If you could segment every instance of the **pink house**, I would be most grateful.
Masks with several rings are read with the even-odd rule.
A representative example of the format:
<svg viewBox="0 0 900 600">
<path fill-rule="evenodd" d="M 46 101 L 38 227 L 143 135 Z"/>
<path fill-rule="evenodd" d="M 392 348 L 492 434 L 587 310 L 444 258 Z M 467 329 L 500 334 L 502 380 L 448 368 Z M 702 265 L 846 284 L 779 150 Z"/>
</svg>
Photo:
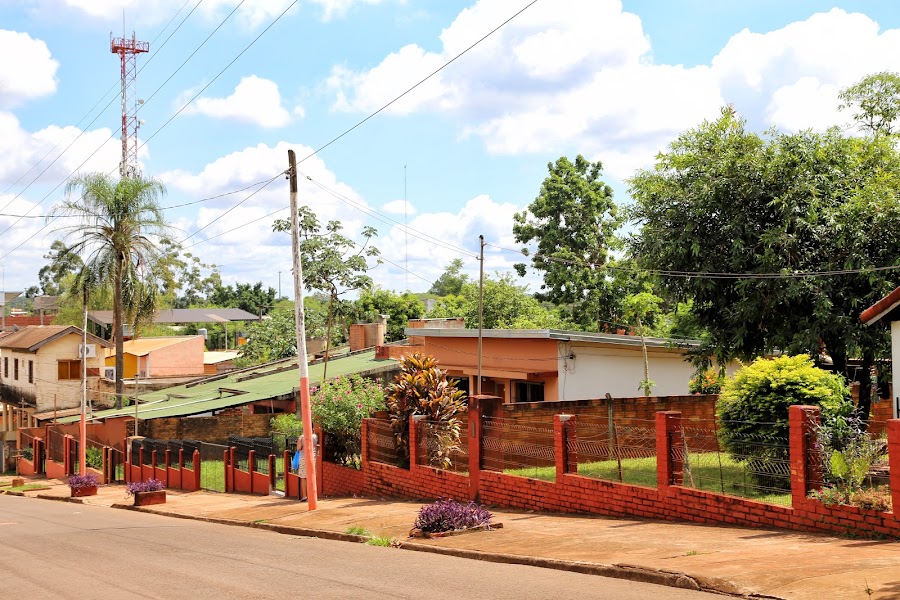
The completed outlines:
<svg viewBox="0 0 900 600">
<path fill-rule="evenodd" d="M 138 376 L 142 379 L 182 377 L 187 376 L 200 376 L 204 374 L 204 338 L 200 335 L 194 336 L 182 336 L 147 338 L 142 338 L 126 341 L 124 345 L 124 368 L 123 379 L 131 379 Z M 115 350 L 106 356 L 106 372 L 115 367 Z M 114 372 L 103 373 L 107 379 L 115 379 Z"/>
</svg>

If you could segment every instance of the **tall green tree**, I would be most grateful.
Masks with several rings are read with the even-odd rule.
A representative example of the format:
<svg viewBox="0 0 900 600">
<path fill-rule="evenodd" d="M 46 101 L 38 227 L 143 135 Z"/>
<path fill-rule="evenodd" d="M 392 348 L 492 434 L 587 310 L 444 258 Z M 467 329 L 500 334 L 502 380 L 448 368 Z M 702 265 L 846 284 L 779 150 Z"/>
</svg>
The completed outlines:
<svg viewBox="0 0 900 600">
<path fill-rule="evenodd" d="M 854 85 L 844 89 L 839 94 L 840 103 L 839 110 L 850 109 L 855 111 L 852 116 L 864 132 L 874 135 L 889 135 L 896 133 L 897 121 L 900 116 L 900 74 L 893 72 L 881 72 L 868 75 Z"/>
<path fill-rule="evenodd" d="M 690 312 L 708 333 L 708 349 L 724 360 L 734 357 L 749 359 L 776 349 L 819 356 L 826 351 L 838 371 L 847 374 L 847 357 L 854 354 L 863 358 L 859 411 L 869 414 L 869 370 L 887 342 L 884 329 L 865 327 L 858 314 L 897 285 L 891 274 L 875 268 L 900 264 L 900 160 L 888 137 L 854 138 L 834 128 L 824 133 L 782 134 L 774 130 L 764 137 L 750 131 L 732 109 L 726 107 L 719 118 L 681 134 L 659 158 L 653 170 L 640 171 L 628 182 L 635 204 L 631 214 L 640 228 L 631 241 L 631 249 L 645 268 L 663 271 L 663 285 L 670 296 L 690 303 Z"/>
<path fill-rule="evenodd" d="M 603 322 L 618 312 L 610 309 L 620 301 L 613 292 L 607 271 L 610 254 L 620 243 L 616 235 L 622 221 L 618 214 L 611 187 L 601 180 L 602 165 L 599 161 L 592 163 L 579 154 L 574 163 L 564 157 L 548 165 L 549 174 L 542 184 L 539 194 L 526 210 L 515 214 L 513 230 L 516 241 L 522 244 L 536 243 L 537 251 L 532 257 L 532 266 L 543 273 L 543 283 L 537 297 L 551 302 L 571 306 L 573 318 L 587 328 L 593 324 L 597 331 L 603 330 Z M 524 276 L 527 265 L 518 263 L 515 267 L 520 276 Z M 527 255 L 530 251 L 527 246 L 523 250 Z"/>
<path fill-rule="evenodd" d="M 343 226 L 340 221 L 332 220 L 323 226 L 313 210 L 305 205 L 298 208 L 300 242 L 299 246 L 304 285 L 308 290 L 320 290 L 329 295 L 329 320 L 327 330 L 327 339 L 331 340 L 331 332 L 335 312 L 334 308 L 341 295 L 353 291 L 371 287 L 373 279 L 366 273 L 371 268 L 368 259 L 373 259 L 380 265 L 379 250 L 369 243 L 378 233 L 373 227 L 364 227 L 361 234 L 365 241 L 358 245 L 351 239 L 342 234 Z M 290 220 L 280 219 L 273 224 L 273 230 L 279 232 L 289 232 L 291 228 Z M 323 381 L 327 370 L 328 353 L 326 349 Z"/>
<path fill-rule="evenodd" d="M 427 293 L 439 296 L 458 295 L 461 291 L 463 285 L 469 281 L 468 276 L 462 272 L 464 265 L 463 259 L 457 258 L 452 260 L 438 279 L 434 281 Z"/>
<path fill-rule="evenodd" d="M 38 271 L 38 279 L 43 294 L 54 296 L 59 295 L 65 291 L 63 283 L 67 276 L 77 273 L 83 265 L 82 259 L 60 240 L 54 240 L 51 245 L 50 251 L 42 257 L 49 262 Z"/>
<path fill-rule="evenodd" d="M 133 326 L 152 318 L 155 312 L 158 292 L 156 264 L 162 259 L 157 240 L 165 235 L 168 229 L 158 201 L 166 191 L 164 185 L 157 180 L 138 177 L 115 180 L 104 174 L 93 173 L 74 177 L 65 185 L 66 198 L 52 209 L 50 217 L 65 215 L 79 218 L 61 229 L 75 240 L 69 247 L 72 253 L 86 257 L 80 276 L 82 282 L 91 282 L 92 289 L 108 282 L 113 287 L 113 337 L 116 349 L 116 406 L 120 407 L 124 387 L 122 379 L 123 367 L 123 324 L 128 323 Z"/>
</svg>

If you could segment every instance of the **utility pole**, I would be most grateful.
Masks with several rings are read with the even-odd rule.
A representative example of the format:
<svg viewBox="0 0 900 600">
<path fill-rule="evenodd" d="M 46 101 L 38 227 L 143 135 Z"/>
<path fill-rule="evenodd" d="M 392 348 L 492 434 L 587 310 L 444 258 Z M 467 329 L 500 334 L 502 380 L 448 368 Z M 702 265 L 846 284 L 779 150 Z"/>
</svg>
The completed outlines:
<svg viewBox="0 0 900 600">
<path fill-rule="evenodd" d="M 79 431 L 79 475 L 85 476 L 86 472 L 86 423 L 87 389 L 86 367 L 87 357 L 87 329 L 88 307 L 88 292 L 87 285 L 83 283 L 84 287 L 83 292 L 83 322 L 81 360 L 81 382 L 82 392 Z"/>
<path fill-rule="evenodd" d="M 298 416 L 301 418 L 305 443 L 304 448 L 304 458 L 306 462 L 308 510 L 317 510 L 317 483 L 315 466 L 315 450 L 316 446 L 313 442 L 313 433 L 311 415 L 309 381 L 305 332 L 305 315 L 303 301 L 303 282 L 299 243 L 298 190 L 297 177 L 296 156 L 293 150 L 289 149 L 288 154 L 289 163 L 288 176 L 290 183 L 290 198 L 292 255 L 295 313 L 295 327 L 300 379 L 300 408 Z"/>
<path fill-rule="evenodd" d="M 478 363 L 477 384 L 476 389 L 479 396 L 482 394 L 482 359 L 483 337 L 483 285 L 484 263 L 484 250 L 485 244 L 483 235 L 479 235 L 480 245 L 480 254 L 479 261 L 480 265 L 479 288 L 479 317 L 478 340 Z"/>
</svg>

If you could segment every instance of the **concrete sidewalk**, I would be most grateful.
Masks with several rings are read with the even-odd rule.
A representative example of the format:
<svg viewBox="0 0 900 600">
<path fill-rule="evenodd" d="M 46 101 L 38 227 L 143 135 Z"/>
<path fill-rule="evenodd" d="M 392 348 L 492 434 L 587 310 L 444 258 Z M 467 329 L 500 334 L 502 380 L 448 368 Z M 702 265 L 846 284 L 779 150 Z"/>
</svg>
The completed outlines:
<svg viewBox="0 0 900 600">
<path fill-rule="evenodd" d="M 318 510 L 309 512 L 307 504 L 281 498 L 205 492 L 187 493 L 169 490 L 166 504 L 138 509 L 165 515 L 264 528 L 279 532 L 360 541 L 358 537 L 345 534 L 349 527 L 362 527 L 374 535 L 397 538 L 405 549 L 447 553 L 485 560 L 522 563 L 731 594 L 768 598 L 824 600 L 829 599 L 900 598 L 900 543 L 778 531 L 585 516 L 577 516 L 492 509 L 495 521 L 503 524 L 502 529 L 429 540 L 412 539 L 407 536 L 422 503 L 381 499 L 347 498 L 319 500 Z M 87 504 L 114 507 L 131 507 L 123 486 L 103 486 L 96 496 L 81 499 Z M 24 493 L 41 498 L 68 499 L 69 489 L 63 480 L 33 480 L 47 483 L 50 489 Z"/>
</svg>

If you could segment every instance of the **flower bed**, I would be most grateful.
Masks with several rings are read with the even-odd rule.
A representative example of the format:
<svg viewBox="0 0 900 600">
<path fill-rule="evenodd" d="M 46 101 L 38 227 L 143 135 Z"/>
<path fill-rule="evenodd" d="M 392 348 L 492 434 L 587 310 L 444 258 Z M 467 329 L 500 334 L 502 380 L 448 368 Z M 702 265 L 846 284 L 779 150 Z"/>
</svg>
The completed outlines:
<svg viewBox="0 0 900 600">
<path fill-rule="evenodd" d="M 492 524 L 492 514 L 482 506 L 473 502 L 461 503 L 451 499 L 437 501 L 421 508 L 413 528 L 410 532 L 410 537 L 432 538 L 458 534 L 468 532 L 501 528 L 503 524 Z"/>
</svg>

